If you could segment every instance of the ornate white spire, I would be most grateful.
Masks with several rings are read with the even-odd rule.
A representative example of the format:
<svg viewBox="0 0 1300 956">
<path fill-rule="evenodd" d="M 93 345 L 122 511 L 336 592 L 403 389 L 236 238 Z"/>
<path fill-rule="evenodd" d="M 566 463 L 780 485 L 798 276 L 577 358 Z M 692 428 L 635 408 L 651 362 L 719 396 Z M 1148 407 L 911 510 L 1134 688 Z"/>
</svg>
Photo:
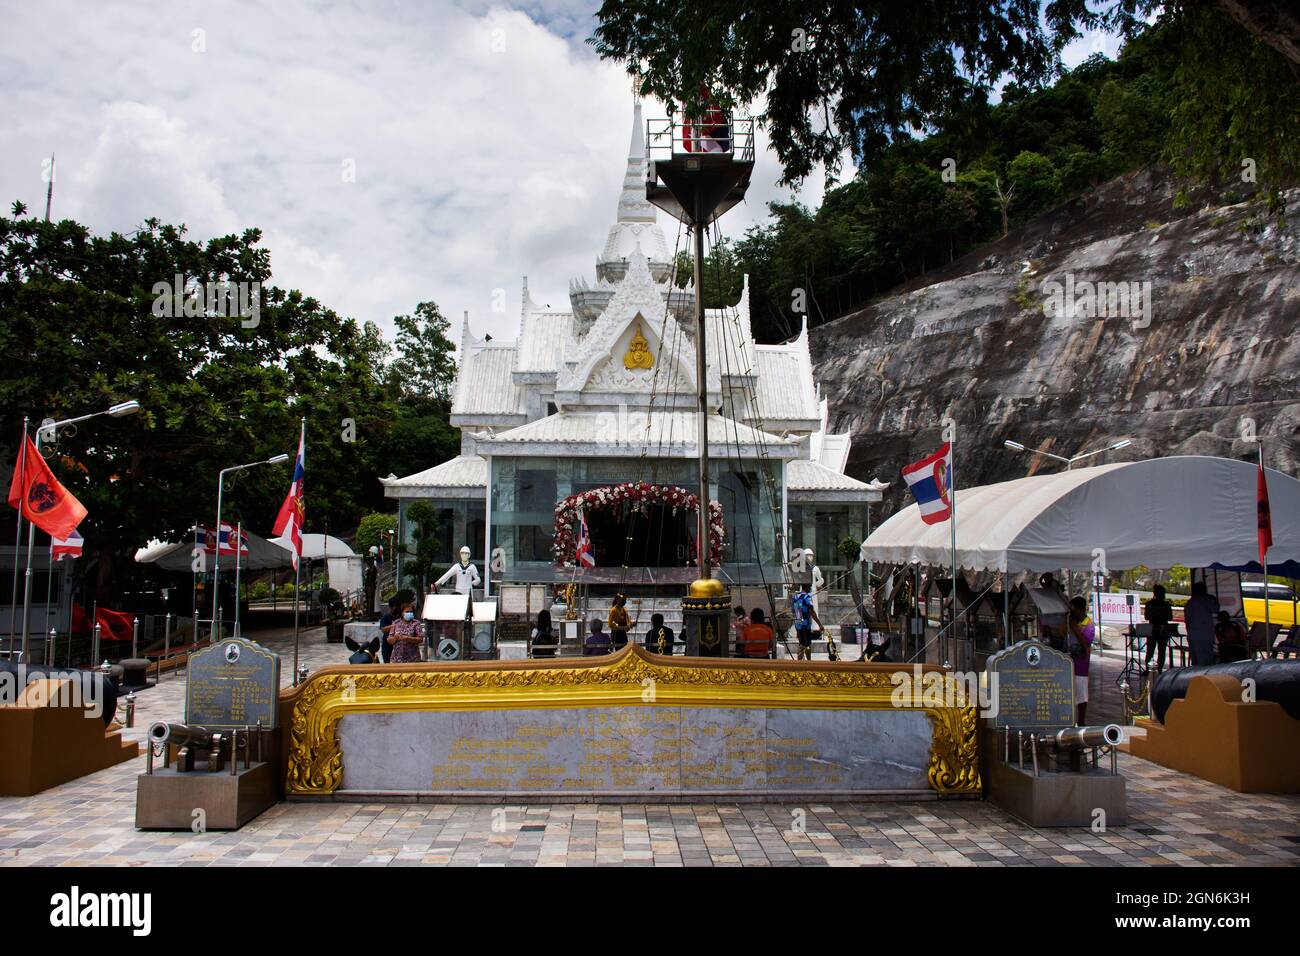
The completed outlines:
<svg viewBox="0 0 1300 956">
<path fill-rule="evenodd" d="M 609 230 L 606 243 L 597 261 L 597 278 L 617 282 L 625 274 L 628 260 L 636 254 L 649 258 L 655 279 L 661 282 L 670 267 L 670 255 L 662 229 L 658 226 L 656 209 L 645 197 L 646 160 L 641 102 L 638 97 L 634 101 L 633 125 L 624 180 L 617 210 L 616 220 Z"/>
<path fill-rule="evenodd" d="M 641 101 L 638 97 L 634 101 L 633 127 L 624 182 L 618 206 L 617 223 L 655 223 L 657 219 L 655 207 L 645 198 L 645 165 L 646 161 Z"/>
</svg>

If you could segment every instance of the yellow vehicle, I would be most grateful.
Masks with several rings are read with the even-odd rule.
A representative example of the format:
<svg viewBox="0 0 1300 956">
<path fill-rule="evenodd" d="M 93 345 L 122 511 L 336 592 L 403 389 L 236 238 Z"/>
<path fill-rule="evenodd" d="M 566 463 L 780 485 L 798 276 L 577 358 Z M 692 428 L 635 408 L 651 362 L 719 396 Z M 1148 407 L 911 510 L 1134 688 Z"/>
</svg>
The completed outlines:
<svg viewBox="0 0 1300 956">
<path fill-rule="evenodd" d="M 1279 583 L 1269 582 L 1268 587 L 1268 622 L 1287 628 L 1295 626 L 1297 614 L 1297 596 L 1291 587 Z M 1242 582 L 1241 587 L 1243 602 L 1243 612 L 1249 624 L 1265 621 L 1264 582 Z"/>
</svg>

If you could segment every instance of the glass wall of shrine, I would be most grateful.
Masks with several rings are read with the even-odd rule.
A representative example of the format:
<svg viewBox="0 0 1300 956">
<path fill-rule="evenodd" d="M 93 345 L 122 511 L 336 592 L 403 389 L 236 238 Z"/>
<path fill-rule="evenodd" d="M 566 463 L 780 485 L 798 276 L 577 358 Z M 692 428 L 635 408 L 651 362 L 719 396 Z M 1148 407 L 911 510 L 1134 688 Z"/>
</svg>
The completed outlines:
<svg viewBox="0 0 1300 956">
<path fill-rule="evenodd" d="M 471 548 L 472 560 L 482 563 L 485 555 L 486 521 L 486 502 L 481 498 L 452 498 L 404 499 L 399 502 L 399 526 L 406 555 L 414 553 L 416 545 L 412 535 L 415 525 L 409 514 L 410 508 L 417 504 L 429 506 L 433 512 L 433 529 L 436 540 L 435 562 L 446 567 L 459 558 L 459 549 L 466 544 Z"/>
<path fill-rule="evenodd" d="M 490 468 L 490 517 L 491 549 L 499 548 L 507 569 L 548 568 L 555 566 L 556 505 L 570 496 L 635 480 L 664 487 L 678 486 L 693 494 L 697 488 L 696 461 L 687 459 L 511 457 L 492 457 Z M 781 463 L 742 459 L 711 461 L 712 499 L 722 504 L 725 532 L 722 565 L 780 565 L 780 549 L 778 540 L 783 496 Z M 604 515 L 588 508 L 587 519 L 599 566 L 633 565 L 684 566 L 693 562 L 695 514 L 652 507 L 632 516 L 626 507 L 610 506 Z"/>
<path fill-rule="evenodd" d="M 790 500 L 787 505 L 788 513 L 788 539 L 790 549 L 803 548 L 811 550 L 829 585 L 852 566 L 852 559 L 841 550 L 841 545 L 848 541 L 856 547 L 868 536 L 868 504 L 863 502 L 806 501 Z"/>
</svg>

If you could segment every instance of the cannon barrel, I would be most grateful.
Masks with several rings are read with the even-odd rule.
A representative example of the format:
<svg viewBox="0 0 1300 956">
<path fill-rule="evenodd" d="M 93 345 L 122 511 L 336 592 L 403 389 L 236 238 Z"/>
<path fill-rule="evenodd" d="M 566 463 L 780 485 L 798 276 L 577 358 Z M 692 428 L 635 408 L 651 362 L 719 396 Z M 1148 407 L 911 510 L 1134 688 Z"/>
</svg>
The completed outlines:
<svg viewBox="0 0 1300 956">
<path fill-rule="evenodd" d="M 157 721 L 150 726 L 149 738 L 152 743 L 159 744 L 164 743 L 179 746 L 210 746 L 213 737 L 217 732 L 202 727 L 164 721 Z"/>
<path fill-rule="evenodd" d="M 1070 728 L 1062 730 L 1055 734 L 1044 737 L 1045 742 L 1058 749 L 1080 749 L 1099 746 L 1116 746 L 1122 739 L 1122 729 L 1117 723 L 1099 726 Z"/>
</svg>

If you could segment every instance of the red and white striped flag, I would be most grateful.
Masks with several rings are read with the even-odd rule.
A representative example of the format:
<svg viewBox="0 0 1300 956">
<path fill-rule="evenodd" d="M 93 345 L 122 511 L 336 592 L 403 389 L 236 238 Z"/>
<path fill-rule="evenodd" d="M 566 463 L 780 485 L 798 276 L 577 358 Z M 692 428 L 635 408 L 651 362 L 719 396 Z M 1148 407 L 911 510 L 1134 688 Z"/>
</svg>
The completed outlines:
<svg viewBox="0 0 1300 956">
<path fill-rule="evenodd" d="M 576 558 L 580 566 L 590 568 L 595 566 L 595 560 L 584 512 L 579 508 L 579 530 L 576 545 Z"/>
<path fill-rule="evenodd" d="M 305 420 L 303 421 L 300 437 L 300 442 L 289 492 L 282 505 L 273 527 L 273 535 L 277 537 L 287 536 L 292 544 L 293 566 L 297 570 L 302 552 L 302 531 L 305 519 L 304 486 L 305 464 Z"/>
<path fill-rule="evenodd" d="M 67 538 L 51 538 L 51 559 L 55 561 L 61 560 L 65 557 L 77 558 L 82 556 L 84 540 L 81 534 L 74 529 Z"/>
</svg>

